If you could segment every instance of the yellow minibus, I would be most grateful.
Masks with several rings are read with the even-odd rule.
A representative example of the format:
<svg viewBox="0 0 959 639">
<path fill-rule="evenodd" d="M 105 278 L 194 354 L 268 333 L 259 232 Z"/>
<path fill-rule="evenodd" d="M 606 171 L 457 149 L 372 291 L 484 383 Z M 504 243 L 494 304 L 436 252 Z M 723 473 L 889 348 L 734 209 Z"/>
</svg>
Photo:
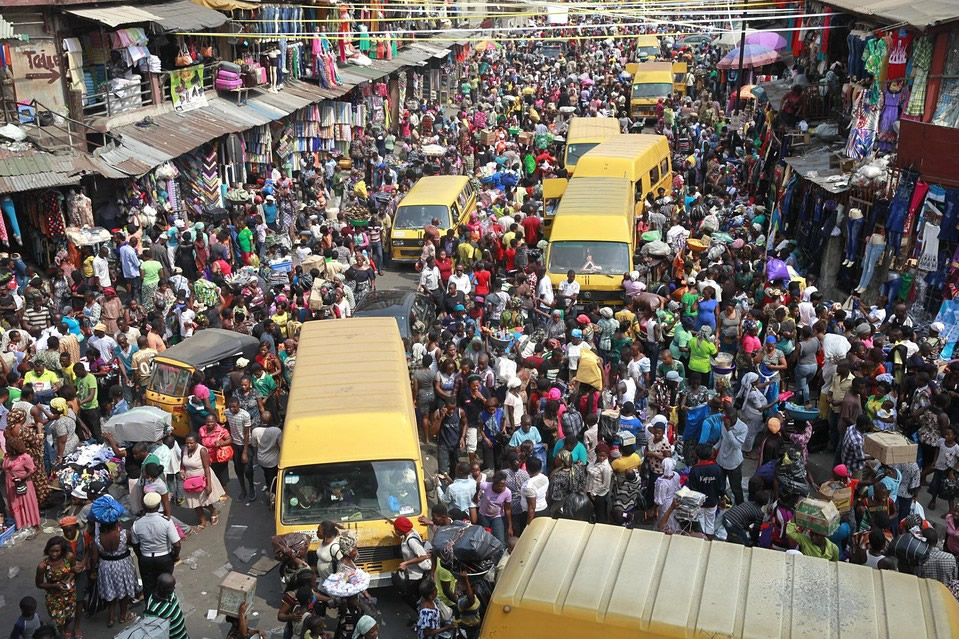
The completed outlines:
<svg viewBox="0 0 959 639">
<path fill-rule="evenodd" d="M 476 208 L 477 194 L 467 176 L 427 176 L 419 179 L 398 205 L 393 221 L 390 238 L 392 259 L 397 262 L 416 262 L 421 254 L 424 229 L 427 225 L 434 224 L 444 233 L 443 229 L 453 228 L 469 220 L 470 215 Z"/>
<path fill-rule="evenodd" d="M 537 517 L 524 532 L 497 581 L 481 627 L 480 639 L 553 639 L 557 637 L 601 637 L 605 639 L 767 639 L 842 639 L 945 639 L 959 636 L 959 604 L 943 583 L 898 572 L 722 542 L 600 524 Z"/>
<path fill-rule="evenodd" d="M 668 194 L 672 189 L 672 174 L 670 166 L 669 145 L 665 136 L 644 134 L 625 134 L 612 137 L 595 147 L 580 159 L 574 179 L 585 177 L 624 177 L 632 183 L 636 196 L 636 201 L 641 202 L 649 192 L 657 195 L 658 188 L 663 187 Z"/>
<path fill-rule="evenodd" d="M 572 270 L 580 286 L 579 303 L 594 301 L 603 305 L 623 305 L 622 287 L 623 275 L 631 271 L 636 229 L 634 191 L 629 181 L 621 177 L 577 177 L 570 181 L 561 199 L 553 221 L 546 253 L 546 271 L 553 285 L 557 286 L 568 277 L 568 272 Z"/>
<path fill-rule="evenodd" d="M 566 137 L 565 156 L 564 161 L 565 167 L 571 176 L 579 159 L 587 152 L 612 136 L 620 133 L 619 121 L 615 118 L 607 117 L 573 117 L 570 121 Z"/>
<path fill-rule="evenodd" d="M 662 50 L 659 38 L 654 35 L 639 35 L 636 40 L 636 59 L 639 61 L 653 61 L 662 55 Z"/>
<path fill-rule="evenodd" d="M 656 116 L 656 106 L 659 100 L 672 96 L 674 79 L 673 64 L 669 62 L 644 62 L 629 68 L 634 69 L 633 74 L 630 95 L 630 115 L 635 118 L 652 118 Z"/>
<path fill-rule="evenodd" d="M 306 532 L 317 543 L 316 528 L 325 519 L 341 525 L 357 540 L 357 566 L 371 574 L 373 586 L 386 585 L 401 560 L 400 539 L 394 535 L 391 520 L 402 515 L 409 518 L 425 538 L 425 529 L 416 522 L 418 517 L 427 513 L 425 477 L 411 392 L 407 362 L 397 323 L 394 318 L 356 318 L 332 321 L 310 322 L 302 327 L 283 432 L 276 492 L 275 533 Z"/>
</svg>

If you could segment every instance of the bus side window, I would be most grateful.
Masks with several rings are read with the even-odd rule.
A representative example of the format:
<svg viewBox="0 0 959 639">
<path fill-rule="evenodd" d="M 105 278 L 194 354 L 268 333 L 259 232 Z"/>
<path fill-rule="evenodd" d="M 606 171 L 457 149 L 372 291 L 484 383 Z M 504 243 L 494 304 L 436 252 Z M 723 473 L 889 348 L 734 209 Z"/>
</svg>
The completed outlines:
<svg viewBox="0 0 959 639">
<path fill-rule="evenodd" d="M 455 201 L 451 207 L 451 220 L 452 228 L 458 229 L 461 221 L 460 218 L 460 209 L 457 203 Z"/>
<path fill-rule="evenodd" d="M 650 176 L 651 186 L 656 184 L 659 182 L 660 174 L 658 166 L 653 166 L 650 171 L 649 176 Z"/>
<path fill-rule="evenodd" d="M 660 169 L 662 174 L 664 175 L 668 173 L 670 169 L 669 166 L 669 160 L 668 158 L 664 158 L 661 163 Z"/>
</svg>

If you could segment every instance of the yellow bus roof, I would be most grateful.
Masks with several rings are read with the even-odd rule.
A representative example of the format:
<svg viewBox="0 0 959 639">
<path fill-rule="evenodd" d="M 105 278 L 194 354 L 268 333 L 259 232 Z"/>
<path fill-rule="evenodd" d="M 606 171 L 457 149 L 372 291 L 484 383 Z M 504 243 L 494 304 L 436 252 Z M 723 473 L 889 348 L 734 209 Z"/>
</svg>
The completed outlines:
<svg viewBox="0 0 959 639">
<path fill-rule="evenodd" d="M 663 72 L 672 73 L 672 62 L 644 62 L 637 65 L 635 75 L 642 73 Z"/>
<path fill-rule="evenodd" d="M 398 206 L 411 205 L 452 204 L 465 185 L 469 182 L 469 178 L 465 176 L 427 176 L 419 179 L 402 200 Z"/>
<path fill-rule="evenodd" d="M 283 468 L 327 461 L 350 461 L 388 459 L 418 459 L 420 455 L 406 357 L 396 320 L 392 318 L 353 318 L 344 320 L 309 322 L 302 327 L 286 416 L 279 466 Z"/>
<path fill-rule="evenodd" d="M 647 174 L 652 164 L 658 164 L 661 158 L 667 158 L 669 154 L 666 136 L 646 134 L 621 134 L 612 137 L 596 146 L 581 157 L 576 167 L 576 171 L 571 181 L 588 177 L 624 177 L 633 182 Z"/>
<path fill-rule="evenodd" d="M 629 215 L 625 215 L 633 204 L 633 188 L 628 180 L 620 178 L 596 177 L 576 178 L 570 181 L 561 199 L 554 218 L 550 242 L 576 240 L 628 242 L 632 233 Z M 588 237 L 584 237 L 584 231 L 588 231 Z"/>
<path fill-rule="evenodd" d="M 621 132 L 619 122 L 616 118 L 606 117 L 573 117 L 570 122 L 566 136 L 566 145 L 581 142 L 601 142 L 613 135 L 617 135 Z"/>
<path fill-rule="evenodd" d="M 654 35 L 640 35 L 636 37 L 637 46 L 641 47 L 650 46 L 659 46 L 659 38 Z"/>
<path fill-rule="evenodd" d="M 512 636 L 505 631 L 508 622 L 515 629 L 525 613 L 543 633 L 525 633 L 527 639 L 551 637 L 549 620 L 558 617 L 574 637 L 578 628 L 589 627 L 607 639 L 713 637 L 774 637 L 800 639 L 828 637 L 938 639 L 955 637 L 959 622 L 959 603 L 940 582 L 890 571 L 726 543 L 636 529 L 545 518 L 535 520 L 522 535 L 496 585 L 483 627 L 483 639 Z"/>
</svg>

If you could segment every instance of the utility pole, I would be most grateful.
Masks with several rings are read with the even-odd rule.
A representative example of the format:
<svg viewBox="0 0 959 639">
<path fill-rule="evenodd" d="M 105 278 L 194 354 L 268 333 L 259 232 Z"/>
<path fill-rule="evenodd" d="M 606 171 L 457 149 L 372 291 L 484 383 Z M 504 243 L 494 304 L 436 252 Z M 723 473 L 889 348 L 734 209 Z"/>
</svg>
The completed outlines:
<svg viewBox="0 0 959 639">
<path fill-rule="evenodd" d="M 743 71 L 747 17 L 747 10 L 748 0 L 745 0 L 741 17 L 741 24 L 740 51 L 736 85 L 735 104 L 734 112 L 738 115 L 741 108 L 741 100 L 740 92 L 743 85 Z"/>
</svg>

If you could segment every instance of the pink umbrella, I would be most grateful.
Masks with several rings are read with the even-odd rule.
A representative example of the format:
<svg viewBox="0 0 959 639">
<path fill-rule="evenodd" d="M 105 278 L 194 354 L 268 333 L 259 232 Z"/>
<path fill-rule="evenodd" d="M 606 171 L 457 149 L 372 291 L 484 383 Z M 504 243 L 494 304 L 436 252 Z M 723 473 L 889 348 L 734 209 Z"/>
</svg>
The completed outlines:
<svg viewBox="0 0 959 639">
<path fill-rule="evenodd" d="M 743 68 L 750 68 L 762 66 L 775 62 L 779 59 L 779 55 L 775 50 L 755 44 L 746 44 L 743 60 Z M 739 68 L 740 49 L 739 47 L 732 49 L 717 65 L 718 69 L 735 69 Z"/>
<path fill-rule="evenodd" d="M 787 47 L 786 39 L 778 33 L 770 31 L 761 31 L 746 35 L 745 40 L 747 44 L 753 44 L 765 47 L 777 51 Z"/>
</svg>

